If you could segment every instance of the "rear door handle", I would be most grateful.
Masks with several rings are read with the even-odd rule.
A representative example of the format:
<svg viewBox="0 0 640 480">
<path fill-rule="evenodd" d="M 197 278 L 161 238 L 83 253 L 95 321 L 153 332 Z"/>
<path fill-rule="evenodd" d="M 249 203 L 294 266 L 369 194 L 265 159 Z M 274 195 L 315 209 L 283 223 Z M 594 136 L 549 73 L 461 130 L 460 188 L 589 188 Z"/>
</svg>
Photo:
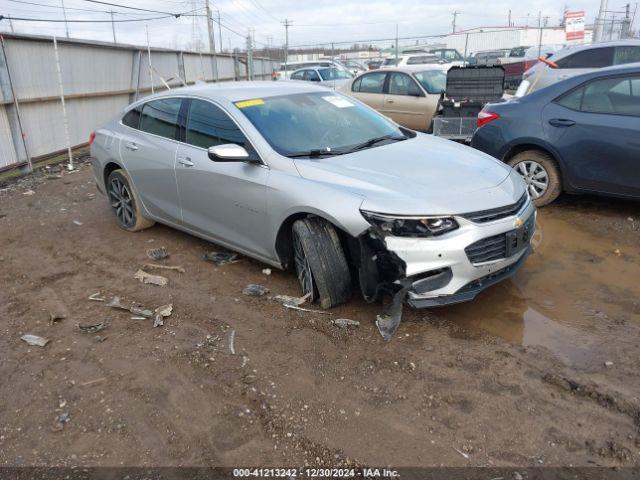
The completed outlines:
<svg viewBox="0 0 640 480">
<path fill-rule="evenodd" d="M 576 124 L 576 122 L 572 120 L 566 119 L 551 119 L 547 122 L 551 125 L 557 127 L 570 127 Z"/>
<path fill-rule="evenodd" d="M 138 150 L 138 146 L 133 142 L 129 142 L 131 143 L 126 143 L 125 146 L 128 149 L 132 151 L 134 151 Z"/>
<path fill-rule="evenodd" d="M 190 167 L 195 165 L 194 164 L 189 157 L 180 157 L 179 156 L 178 161 L 180 164 Z"/>
</svg>

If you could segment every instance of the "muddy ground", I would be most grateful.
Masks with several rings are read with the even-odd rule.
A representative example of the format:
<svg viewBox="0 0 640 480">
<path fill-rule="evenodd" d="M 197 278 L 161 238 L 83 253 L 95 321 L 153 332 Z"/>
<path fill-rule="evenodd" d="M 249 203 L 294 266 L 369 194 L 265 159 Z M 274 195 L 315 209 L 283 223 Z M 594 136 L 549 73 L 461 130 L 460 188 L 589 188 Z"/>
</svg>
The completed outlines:
<svg viewBox="0 0 640 480">
<path fill-rule="evenodd" d="M 492 465 L 499 466 L 581 465 L 627 466 L 640 464 L 640 204 L 603 198 L 566 196 L 539 213 L 538 249 L 514 278 L 484 292 L 473 302 L 453 307 L 419 311 L 406 309 L 401 327 L 390 344 L 382 341 L 373 322 L 379 308 L 358 298 L 326 315 L 288 310 L 267 297 L 274 294 L 300 295 L 294 275 L 277 271 L 265 276 L 262 264 L 249 259 L 219 267 L 203 261 L 203 254 L 218 247 L 161 225 L 133 235 L 118 228 L 104 197 L 97 193 L 88 165 L 78 171 L 48 178 L 41 173 L 0 189 L 0 465 L 94 466 L 243 465 L 277 466 L 362 464 L 384 466 Z M 132 320 L 130 314 L 87 299 L 96 292 L 108 299 L 115 295 L 151 308 L 173 302 L 173 312 L 162 327 L 153 328 L 151 320 Z M 167 287 L 141 284 L 133 275 L 147 261 L 145 250 L 164 245 L 172 255 L 161 263 L 184 266 L 185 273 L 156 271 L 170 279 Z M 247 283 L 260 283 L 272 291 L 266 298 L 251 298 L 240 293 Z M 52 340 L 44 348 L 28 345 L 19 338 L 29 332 Z M 108 328 L 94 334 L 81 332 L 77 325 L 108 321 Z M 330 322 L 338 317 L 361 321 L 360 326 L 341 330 Z M 67 316 L 50 325 L 50 313 Z"/>
</svg>

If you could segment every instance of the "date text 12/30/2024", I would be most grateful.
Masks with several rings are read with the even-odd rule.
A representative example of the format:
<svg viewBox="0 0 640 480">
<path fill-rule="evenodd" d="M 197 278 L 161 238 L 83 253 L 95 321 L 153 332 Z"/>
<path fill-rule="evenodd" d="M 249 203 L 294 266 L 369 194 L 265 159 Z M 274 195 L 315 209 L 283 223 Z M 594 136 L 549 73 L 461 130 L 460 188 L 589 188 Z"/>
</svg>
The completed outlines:
<svg viewBox="0 0 640 480">
<path fill-rule="evenodd" d="M 385 468 L 321 468 L 303 467 L 301 468 L 241 468 L 233 469 L 233 476 L 237 478 L 394 478 L 399 477 L 399 473 L 393 469 Z"/>
</svg>

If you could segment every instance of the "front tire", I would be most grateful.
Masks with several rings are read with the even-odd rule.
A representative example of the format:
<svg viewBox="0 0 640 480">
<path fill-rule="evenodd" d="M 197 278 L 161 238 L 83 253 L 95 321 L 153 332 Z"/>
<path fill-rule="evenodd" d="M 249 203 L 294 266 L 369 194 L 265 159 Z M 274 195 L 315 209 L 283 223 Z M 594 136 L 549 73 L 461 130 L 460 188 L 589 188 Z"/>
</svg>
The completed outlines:
<svg viewBox="0 0 640 480">
<path fill-rule="evenodd" d="M 142 230 L 153 226 L 155 222 L 146 218 L 142 215 L 140 207 L 141 203 L 137 194 L 133 188 L 132 183 L 127 173 L 122 169 L 116 169 L 109 174 L 107 181 L 107 193 L 112 210 L 116 217 L 119 226 L 127 231 L 134 232 Z"/>
<path fill-rule="evenodd" d="M 303 294 L 311 293 L 311 300 L 318 299 L 322 308 L 330 308 L 348 301 L 351 293 L 351 279 L 348 265 L 336 231 L 331 224 L 318 217 L 311 217 L 295 221 L 292 228 L 294 261 L 296 273 L 303 289 Z"/>
<path fill-rule="evenodd" d="M 546 205 L 554 201 L 560 194 L 562 190 L 561 176 L 557 165 L 554 159 L 546 153 L 536 150 L 529 150 L 518 153 L 507 163 L 516 170 L 523 178 L 527 185 L 527 189 L 535 205 L 539 207 Z"/>
</svg>

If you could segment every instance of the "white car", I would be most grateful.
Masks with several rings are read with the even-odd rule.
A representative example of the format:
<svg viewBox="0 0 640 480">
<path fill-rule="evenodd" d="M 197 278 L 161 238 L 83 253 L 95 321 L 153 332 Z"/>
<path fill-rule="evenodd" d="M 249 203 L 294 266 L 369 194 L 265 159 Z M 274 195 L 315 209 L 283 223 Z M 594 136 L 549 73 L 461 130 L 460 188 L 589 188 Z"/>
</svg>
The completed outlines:
<svg viewBox="0 0 640 480">
<path fill-rule="evenodd" d="M 443 71 L 447 71 L 454 64 L 445 62 L 442 58 L 434 54 L 426 53 L 417 53 L 411 54 L 402 55 L 397 57 L 393 56 L 386 58 L 383 62 L 380 68 L 387 68 L 420 67 L 422 68 L 426 65 L 435 65 L 440 67 Z"/>
<path fill-rule="evenodd" d="M 640 40 L 627 39 L 618 41 L 589 44 L 567 47 L 550 56 L 546 61 L 552 63 L 538 62 L 524 73 L 522 78 L 530 83 L 529 93 L 536 90 L 573 76 L 593 71 L 600 68 L 627 63 L 640 62 Z"/>
<path fill-rule="evenodd" d="M 349 72 L 333 67 L 310 67 L 300 69 L 293 72 L 290 77 L 290 80 L 294 80 L 316 82 L 321 85 L 336 89 L 352 79 L 353 75 Z"/>
<path fill-rule="evenodd" d="M 294 62 L 282 63 L 279 70 L 275 71 L 276 79 L 281 80 L 289 79 L 293 72 L 303 68 L 322 67 L 331 67 L 338 68 L 342 69 L 342 67 L 336 64 L 336 63 L 329 59 L 330 60 L 318 60 L 312 61 Z"/>
</svg>

